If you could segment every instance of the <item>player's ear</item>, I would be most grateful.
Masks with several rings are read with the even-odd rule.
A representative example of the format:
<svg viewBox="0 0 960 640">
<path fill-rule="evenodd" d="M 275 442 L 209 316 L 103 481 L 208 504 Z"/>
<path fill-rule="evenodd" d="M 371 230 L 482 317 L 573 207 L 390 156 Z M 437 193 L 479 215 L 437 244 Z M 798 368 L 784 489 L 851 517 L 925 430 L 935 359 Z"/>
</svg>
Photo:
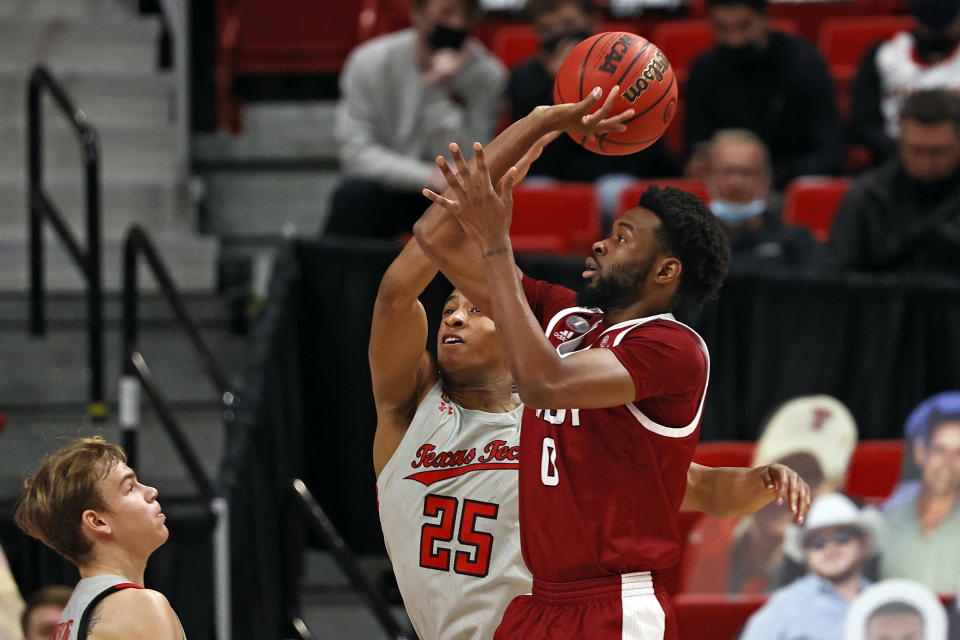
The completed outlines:
<svg viewBox="0 0 960 640">
<path fill-rule="evenodd" d="M 104 520 L 99 512 L 91 509 L 86 509 L 81 515 L 81 527 L 91 533 L 97 533 L 107 535 L 113 532 L 109 524 Z"/>
<path fill-rule="evenodd" d="M 656 281 L 662 284 L 666 284 L 679 278 L 682 270 L 682 263 L 675 257 L 667 257 L 660 260 L 656 266 L 656 273 L 655 277 Z"/>
</svg>

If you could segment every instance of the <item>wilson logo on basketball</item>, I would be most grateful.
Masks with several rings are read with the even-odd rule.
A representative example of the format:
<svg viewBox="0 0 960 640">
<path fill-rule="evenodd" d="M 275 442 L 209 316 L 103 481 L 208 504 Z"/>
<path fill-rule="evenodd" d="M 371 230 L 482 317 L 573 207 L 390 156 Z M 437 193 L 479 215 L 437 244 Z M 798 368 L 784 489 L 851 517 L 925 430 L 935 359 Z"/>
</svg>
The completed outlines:
<svg viewBox="0 0 960 640">
<path fill-rule="evenodd" d="M 614 74 L 617 70 L 619 64 L 623 59 L 625 54 L 633 44 L 637 42 L 637 39 L 625 33 L 615 42 L 611 45 L 609 53 L 605 56 L 602 64 L 599 68 L 600 71 L 610 74 Z"/>
<path fill-rule="evenodd" d="M 669 67 L 669 63 L 663 53 L 658 49 L 644 70 L 635 81 L 621 96 L 630 103 L 634 103 L 653 82 L 662 82 L 664 78 L 665 73 Z"/>
</svg>

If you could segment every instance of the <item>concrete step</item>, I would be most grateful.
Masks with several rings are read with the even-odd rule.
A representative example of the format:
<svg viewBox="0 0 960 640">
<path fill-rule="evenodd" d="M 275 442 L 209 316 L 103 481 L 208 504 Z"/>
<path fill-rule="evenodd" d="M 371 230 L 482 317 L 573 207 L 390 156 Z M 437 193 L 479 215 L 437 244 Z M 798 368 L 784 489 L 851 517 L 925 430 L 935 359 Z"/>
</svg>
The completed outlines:
<svg viewBox="0 0 960 640">
<path fill-rule="evenodd" d="M 101 175 L 105 183 L 116 181 L 153 181 L 173 184 L 176 178 L 176 143 L 173 125 L 158 125 L 150 127 L 100 129 Z M 54 180 L 82 176 L 82 157 L 76 135 L 63 118 L 49 118 L 44 130 L 43 149 L 45 174 Z M 26 131 L 23 127 L 7 126 L 0 128 L 0 177 L 12 181 L 24 181 L 26 176 Z"/>
<path fill-rule="evenodd" d="M 6 428 L 0 435 L 0 500 L 11 500 L 19 495 L 24 477 L 33 471 L 43 455 L 59 447 L 67 440 L 99 433 L 112 442 L 121 443 L 120 430 L 115 420 L 94 424 L 82 417 L 84 412 L 78 407 L 67 407 L 51 410 L 21 409 L 0 403 L 0 409 L 5 415 Z M 198 496 L 198 492 L 170 439 L 150 407 L 145 405 L 142 411 L 142 422 L 138 435 L 136 471 L 143 481 L 159 488 L 161 504 L 164 496 Z M 224 428 L 216 402 L 175 407 L 175 416 L 206 472 L 215 482 L 223 454 L 225 438 Z"/>
<path fill-rule="evenodd" d="M 121 182 L 104 184 L 101 193 L 102 228 L 105 238 L 121 238 L 130 224 L 137 222 L 149 229 L 189 229 L 193 221 L 177 219 L 178 206 L 177 191 L 174 187 L 154 182 Z M 0 179 L 0 237 L 26 239 L 27 188 L 25 182 Z M 77 235 L 82 237 L 85 218 L 85 189 L 79 180 L 46 182 L 47 193 Z"/>
<path fill-rule="evenodd" d="M 0 42 L 4 42 L 3 51 L 0 55 L 0 71 L 20 72 L 25 76 L 36 63 L 44 62 L 56 73 L 75 71 L 89 71 L 131 73 L 150 73 L 156 68 L 158 39 L 160 31 L 159 19 L 151 17 L 131 17 L 111 14 L 100 17 L 64 18 L 22 17 L 15 15 L 0 19 Z"/>
<path fill-rule="evenodd" d="M 250 237 L 256 236 L 299 235 L 312 236 L 318 234 L 328 215 L 330 197 L 339 180 L 339 171 L 327 169 L 268 169 L 264 170 L 219 170 L 208 173 L 204 178 L 207 185 L 207 215 L 205 232 Z"/>
<path fill-rule="evenodd" d="M 220 245 L 215 237 L 192 235 L 181 232 L 152 234 L 152 238 L 180 291 L 213 291 L 216 281 L 216 268 Z M 0 237 L 0 291 L 26 291 L 29 277 L 27 244 L 23 237 Z M 46 286 L 49 291 L 83 291 L 86 287 L 75 266 L 59 241 L 48 235 L 44 245 Z M 106 291 L 119 291 L 122 280 L 122 240 L 106 238 L 102 244 L 103 284 Z M 141 265 L 140 280 L 145 291 L 155 290 L 155 281 Z"/>
<path fill-rule="evenodd" d="M 287 162 L 327 160 L 336 161 L 338 148 L 333 134 L 335 101 L 277 102 L 250 103 L 244 107 L 244 132 L 236 137 L 226 132 L 197 135 L 194 140 L 194 155 L 199 162 L 238 162 L 254 160 L 259 161 L 277 160 Z"/>
<path fill-rule="evenodd" d="M 60 18 L 81 19 L 96 15 L 102 16 L 109 15 L 133 15 L 133 3 L 120 0 L 0 0 L 0 18 L 20 18 L 41 19 Z"/>
<path fill-rule="evenodd" d="M 146 127 L 169 124 L 175 120 L 175 88 L 172 74 L 157 72 L 152 74 L 134 73 L 92 73 L 84 71 L 75 71 L 56 75 L 58 79 L 76 106 L 84 110 L 92 125 L 98 129 Z M 14 126 L 25 129 L 28 73 L 7 71 L 0 73 L 0 126 Z M 47 102 L 42 116 L 46 122 L 64 119 L 59 111 Z"/>
</svg>

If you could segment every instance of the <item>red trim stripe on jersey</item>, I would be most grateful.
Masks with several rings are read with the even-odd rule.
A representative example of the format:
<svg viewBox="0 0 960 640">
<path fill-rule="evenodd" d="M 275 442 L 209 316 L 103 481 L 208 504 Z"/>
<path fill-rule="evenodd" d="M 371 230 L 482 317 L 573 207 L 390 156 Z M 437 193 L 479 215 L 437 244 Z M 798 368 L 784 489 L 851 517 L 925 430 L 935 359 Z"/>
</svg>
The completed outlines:
<svg viewBox="0 0 960 640">
<path fill-rule="evenodd" d="M 415 473 L 405 477 L 405 479 L 411 479 L 419 482 L 426 486 L 429 486 L 439 481 L 454 477 L 460 476 L 470 472 L 489 470 L 501 470 L 508 469 L 519 470 L 519 465 L 518 461 L 513 463 L 481 463 L 455 468 L 442 469 Z"/>
</svg>

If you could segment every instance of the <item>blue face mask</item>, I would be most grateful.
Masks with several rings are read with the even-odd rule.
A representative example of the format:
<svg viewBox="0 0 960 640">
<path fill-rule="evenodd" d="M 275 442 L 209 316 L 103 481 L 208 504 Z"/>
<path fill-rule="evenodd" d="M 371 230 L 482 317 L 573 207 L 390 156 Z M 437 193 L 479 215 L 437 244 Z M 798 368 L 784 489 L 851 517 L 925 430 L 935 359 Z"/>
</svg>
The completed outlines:
<svg viewBox="0 0 960 640">
<path fill-rule="evenodd" d="M 736 203 L 717 198 L 711 200 L 709 206 L 711 210 L 720 220 L 729 225 L 734 226 L 763 213 L 766 209 L 766 202 L 762 199 L 758 199 L 745 203 Z"/>
</svg>

